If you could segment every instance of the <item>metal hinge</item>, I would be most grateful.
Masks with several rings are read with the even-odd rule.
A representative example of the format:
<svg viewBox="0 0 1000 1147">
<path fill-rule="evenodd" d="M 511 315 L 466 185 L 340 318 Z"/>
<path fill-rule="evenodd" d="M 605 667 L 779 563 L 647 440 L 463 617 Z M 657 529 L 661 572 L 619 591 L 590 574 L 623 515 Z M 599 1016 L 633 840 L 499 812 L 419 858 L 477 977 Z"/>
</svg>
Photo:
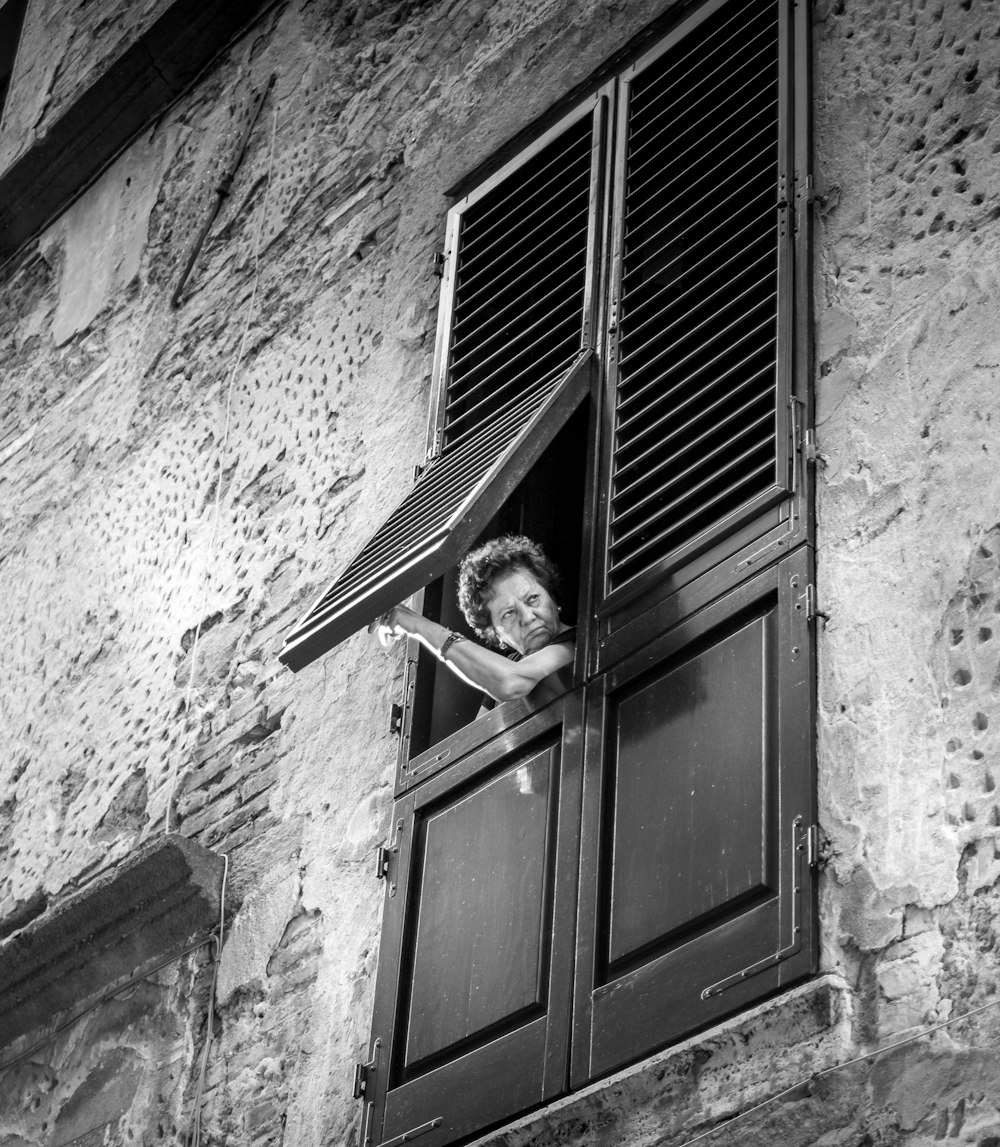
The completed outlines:
<svg viewBox="0 0 1000 1147">
<path fill-rule="evenodd" d="M 404 824 L 403 818 L 396 822 L 394 838 L 386 845 L 379 846 L 376 851 L 376 879 L 389 879 L 393 858 L 399 853 L 399 837 L 403 830 Z M 389 884 L 389 897 L 395 896 L 397 884 L 395 880 L 391 880 Z"/>
<path fill-rule="evenodd" d="M 828 621 L 830 617 L 828 613 L 818 608 L 817 599 L 816 588 L 813 583 L 809 583 L 806 587 L 806 615 L 807 621 L 811 622 L 818 618 Z"/>
<path fill-rule="evenodd" d="M 797 202 L 809 205 L 813 204 L 819 197 L 816 191 L 813 174 L 808 174 L 803 178 L 796 175 L 796 190 L 795 197 Z"/>
<path fill-rule="evenodd" d="M 389 731 L 390 735 L 397 735 L 402 731 L 403 715 L 403 707 L 400 703 L 392 702 L 390 708 L 390 712 Z"/>
<path fill-rule="evenodd" d="M 814 823 L 807 827 L 806 834 L 807 864 L 809 868 L 818 866 L 820 857 L 819 852 L 819 828 L 818 824 Z"/>
<path fill-rule="evenodd" d="M 359 1062 L 355 1064 L 354 1075 L 353 1098 L 358 1099 L 368 1098 L 370 1088 L 373 1084 L 378 1062 L 381 1043 L 380 1038 L 375 1039 L 372 1049 L 372 1058 L 368 1063 Z"/>
<path fill-rule="evenodd" d="M 445 252 L 437 251 L 432 255 L 432 269 L 435 277 L 443 277 L 446 258 Z"/>
</svg>

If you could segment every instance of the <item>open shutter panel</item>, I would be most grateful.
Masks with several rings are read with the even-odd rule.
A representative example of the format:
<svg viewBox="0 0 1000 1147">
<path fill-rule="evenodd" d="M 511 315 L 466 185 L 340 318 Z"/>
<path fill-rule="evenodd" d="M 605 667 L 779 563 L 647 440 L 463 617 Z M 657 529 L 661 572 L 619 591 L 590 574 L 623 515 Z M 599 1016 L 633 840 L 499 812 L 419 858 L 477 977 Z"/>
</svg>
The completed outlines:
<svg viewBox="0 0 1000 1147">
<path fill-rule="evenodd" d="M 610 594 L 650 570 L 673 568 L 776 499 L 787 484 L 784 401 L 779 397 L 780 191 L 779 0 L 725 3 L 650 63 L 637 65 L 627 84 L 625 160 L 618 179 L 621 193 L 618 369 L 606 588 Z"/>
<path fill-rule="evenodd" d="M 436 415 L 438 451 L 415 487 L 287 638 L 279 658 L 292 669 L 300 669 L 393 605 L 441 575 L 465 553 L 581 401 L 590 384 L 588 337 L 592 294 L 597 186 L 600 170 L 601 102 L 596 98 L 554 127 L 531 154 L 501 170 L 481 192 L 455 205 L 452 222 L 455 254 L 445 285 L 442 309 L 440 371 L 444 379 Z"/>
<path fill-rule="evenodd" d="M 429 466 L 414 488 L 287 639 L 279 658 L 294 671 L 304 667 L 364 625 L 445 572 L 461 558 L 588 392 L 590 351 L 580 352 L 571 367 L 537 388 Z"/>
</svg>

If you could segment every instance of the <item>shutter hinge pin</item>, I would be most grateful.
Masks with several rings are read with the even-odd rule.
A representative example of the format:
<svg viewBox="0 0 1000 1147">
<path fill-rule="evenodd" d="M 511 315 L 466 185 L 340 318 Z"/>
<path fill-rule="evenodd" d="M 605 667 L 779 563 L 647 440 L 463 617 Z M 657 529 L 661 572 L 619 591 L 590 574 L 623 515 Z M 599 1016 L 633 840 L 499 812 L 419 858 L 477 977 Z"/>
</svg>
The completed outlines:
<svg viewBox="0 0 1000 1147">
<path fill-rule="evenodd" d="M 816 588 L 813 583 L 809 583 L 806 588 L 806 609 L 807 621 L 813 621 L 817 618 L 821 618 L 825 621 L 830 621 L 830 614 L 818 608 L 817 599 Z"/>
<path fill-rule="evenodd" d="M 810 868 L 818 865 L 820 857 L 819 852 L 819 828 L 818 824 L 814 823 L 809 825 L 806 831 L 807 864 Z"/>
<path fill-rule="evenodd" d="M 390 873 L 393 857 L 399 854 L 399 838 L 404 826 L 403 818 L 396 822 L 394 838 L 387 844 L 376 847 L 376 880 L 388 879 Z M 389 897 L 395 896 L 396 891 L 396 881 L 392 880 L 389 885 Z"/>
<path fill-rule="evenodd" d="M 375 1039 L 373 1046 L 371 1059 L 368 1063 L 359 1062 L 355 1064 L 354 1074 L 353 1097 L 357 1099 L 367 1098 L 369 1089 L 374 1082 L 374 1078 L 377 1068 L 381 1043 L 380 1037 Z"/>
<path fill-rule="evenodd" d="M 433 274 L 437 277 L 443 277 L 446 257 L 444 251 L 435 251 L 432 257 L 432 266 Z"/>
<path fill-rule="evenodd" d="M 403 706 L 396 702 L 393 702 L 390 707 L 390 712 L 389 731 L 390 735 L 399 735 L 402 729 L 403 715 Z"/>
<path fill-rule="evenodd" d="M 796 195 L 796 200 L 805 204 L 810 205 L 819 199 L 815 186 L 814 177 L 811 173 L 803 177 L 796 176 L 796 182 L 797 186 Z"/>
</svg>

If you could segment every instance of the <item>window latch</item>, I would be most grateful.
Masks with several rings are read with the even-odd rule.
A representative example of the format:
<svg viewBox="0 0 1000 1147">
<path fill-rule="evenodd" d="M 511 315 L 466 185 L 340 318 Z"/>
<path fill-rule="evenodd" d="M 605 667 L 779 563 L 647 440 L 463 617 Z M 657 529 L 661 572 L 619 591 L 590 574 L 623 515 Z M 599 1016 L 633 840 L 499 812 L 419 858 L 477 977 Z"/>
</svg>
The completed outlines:
<svg viewBox="0 0 1000 1147">
<path fill-rule="evenodd" d="M 381 1042 L 380 1038 L 376 1038 L 373 1045 L 371 1059 L 368 1063 L 359 1062 L 355 1064 L 354 1074 L 353 1095 L 354 1099 L 363 1099 L 368 1097 L 370 1088 L 373 1083 L 378 1064 Z"/>
</svg>

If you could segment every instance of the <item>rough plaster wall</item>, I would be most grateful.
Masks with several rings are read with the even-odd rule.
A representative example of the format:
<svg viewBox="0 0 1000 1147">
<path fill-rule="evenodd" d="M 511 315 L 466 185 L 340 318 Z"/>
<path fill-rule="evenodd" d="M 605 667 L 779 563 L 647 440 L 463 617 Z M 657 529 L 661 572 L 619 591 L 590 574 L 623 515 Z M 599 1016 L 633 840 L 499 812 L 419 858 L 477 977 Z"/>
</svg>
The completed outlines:
<svg viewBox="0 0 1000 1147">
<path fill-rule="evenodd" d="M 386 716 L 399 691 L 401 664 L 359 635 L 294 679 L 274 658 L 283 631 L 345 562 L 407 485 L 423 450 L 438 285 L 431 258 L 443 241 L 444 189 L 588 73 L 655 14 L 663 3 L 499 3 L 347 4 L 301 0 L 273 14 L 7 271 L 0 299 L 0 590 L 9 622 L 0 649 L 0 725 L 8 745 L 0 766 L 0 917 L 69 892 L 162 827 L 172 793 L 171 827 L 230 854 L 229 923 L 203 1114 L 212 1143 L 350 1143 L 360 1114 L 350 1094 L 352 1064 L 366 1049 L 382 887 L 372 879 L 371 853 L 386 829 L 395 751 Z M 242 166 L 176 311 L 168 298 L 261 88 L 277 76 Z M 196 1048 L 188 1051 L 168 1104 L 190 1116 Z M 150 1119 L 146 1141 L 176 1141 L 184 1127 Z M 66 91 L 81 83 L 88 61 L 65 53 Z M 31 1060 L 40 1071 L 54 1068 L 62 1045 L 47 1045 Z M 30 1105 L 31 1080 L 16 1077 L 16 1102 Z M 60 1090 L 45 1118 L 58 1118 L 71 1096 Z M 80 1071 L 104 1070 L 95 1044 Z M 22 1126 L 44 1142 L 39 1115 Z M 203 1033 L 196 1008 L 185 1030 Z"/>
<path fill-rule="evenodd" d="M 98 1136 L 84 1141 L 111 1144 L 173 1140 L 184 1123 L 185 1087 L 195 1055 L 195 1039 L 202 1035 L 211 973 L 203 953 L 176 962 L 101 1003 L 51 1043 L 43 1056 L 35 1055 L 9 1069 L 0 1088 L 0 1142 L 6 1147 L 58 1147 L 75 1142 L 98 1128 Z"/>
<path fill-rule="evenodd" d="M 385 831 L 394 749 L 384 723 L 400 670 L 359 635 L 293 680 L 274 660 L 281 633 L 401 492 L 421 454 L 437 286 L 429 265 L 443 235 L 444 189 L 573 85 L 655 14 L 660 4 L 478 2 L 344 6 L 301 0 L 276 15 L 115 166 L 9 274 L 0 294 L 0 589 L 11 625 L 0 650 L 0 719 L 8 748 L 0 767 L 0 918 L 42 890 L 54 898 L 161 826 L 175 778 L 173 826 L 231 854 L 230 917 L 204 1115 L 213 1143 L 351 1143 L 359 1114 L 348 1094 L 350 1062 L 364 1052 L 381 888 L 371 879 L 371 849 Z M 858 987 L 857 1047 L 991 999 L 996 985 L 995 639 L 998 566 L 995 166 L 999 8 L 990 3 L 828 2 L 817 8 L 818 285 L 821 605 L 832 616 L 820 640 L 820 799 L 827 858 L 823 887 L 824 962 Z M 1000 1130 L 995 1018 L 989 1011 L 942 1036 L 829 1079 L 727 1141 L 869 1145 L 950 1141 L 996 1147 Z M 167 299 L 261 84 L 278 76 L 239 174 L 176 312 Z M 189 1115 L 194 1048 L 187 1048 L 181 1099 Z M 233 369 L 251 296 L 255 305 L 240 366 Z M 253 296 L 254 249 L 261 220 L 260 281 Z M 17 1078 L 18 1103 L 35 1093 L 32 1080 Z M 578 1143 L 602 1142 L 597 1127 L 579 1129 Z M 93 244 L 95 219 L 115 240 Z M 8 1133 L 40 1137 L 39 1121 Z M 96 1049 L 81 1073 L 102 1070 Z M 49 1047 L 39 1071 L 63 1054 Z"/>
<path fill-rule="evenodd" d="M 5 168 L 21 155 L 36 137 L 44 134 L 85 87 L 89 77 L 100 73 L 107 64 L 120 56 L 169 5 L 170 0 L 102 0 L 101 4 L 86 0 L 33 0 L 28 4 L 8 100 L 3 113 L 3 132 L 0 136 L 0 168 Z"/>
<path fill-rule="evenodd" d="M 992 1001 L 997 990 L 995 919 L 1000 861 L 995 749 L 1000 646 L 994 636 L 1000 590 L 1000 352 L 996 157 L 1000 150 L 1000 8 L 990 0 L 875 2 L 832 0 L 817 5 L 816 117 L 818 374 L 818 576 L 821 605 L 830 615 L 819 645 L 819 814 L 828 845 L 822 896 L 824 963 L 858 986 L 858 1038 L 873 1043 Z M 932 1043 L 916 1044 L 867 1077 L 871 1142 L 1000 1142 L 1000 1096 L 981 1079 L 997 1077 L 995 1043 L 1000 1022 L 989 1012 L 949 1031 L 967 1066 L 946 1071 Z M 855 1115 L 836 1142 L 854 1142 L 864 1127 Z"/>
</svg>

